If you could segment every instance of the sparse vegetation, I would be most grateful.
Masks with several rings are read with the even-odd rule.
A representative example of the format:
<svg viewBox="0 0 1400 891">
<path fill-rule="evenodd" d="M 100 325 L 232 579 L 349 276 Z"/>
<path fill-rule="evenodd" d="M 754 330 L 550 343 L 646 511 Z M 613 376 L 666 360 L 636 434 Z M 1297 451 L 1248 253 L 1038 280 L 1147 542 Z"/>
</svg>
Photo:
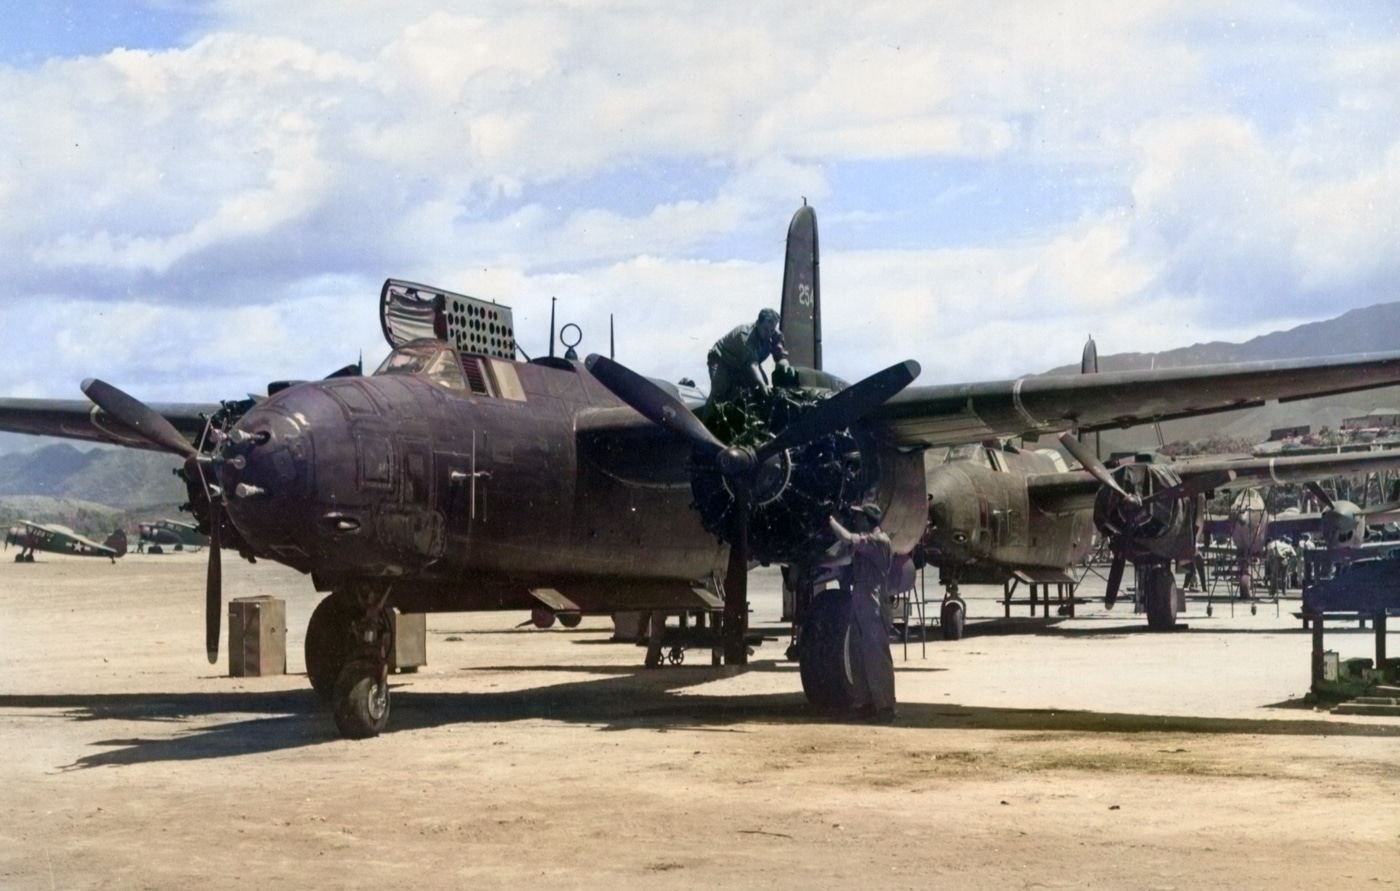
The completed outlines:
<svg viewBox="0 0 1400 891">
<path fill-rule="evenodd" d="M 1192 441 L 1176 441 L 1162 446 L 1159 450 L 1162 454 L 1173 459 L 1209 455 L 1240 454 L 1251 455 L 1256 444 L 1252 439 L 1241 437 L 1233 437 L 1221 435 L 1213 435 L 1204 440 Z"/>
</svg>

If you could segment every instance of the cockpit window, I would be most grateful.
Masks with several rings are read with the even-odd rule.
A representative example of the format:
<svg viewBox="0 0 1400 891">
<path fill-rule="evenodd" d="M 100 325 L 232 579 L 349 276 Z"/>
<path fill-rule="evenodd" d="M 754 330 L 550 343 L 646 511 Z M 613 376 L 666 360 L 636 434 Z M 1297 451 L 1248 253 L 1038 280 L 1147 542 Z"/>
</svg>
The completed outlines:
<svg viewBox="0 0 1400 891">
<path fill-rule="evenodd" d="M 443 343 L 434 341 L 414 341 L 395 349 L 375 371 L 374 375 L 418 375 L 426 377 L 443 386 L 455 389 L 466 389 L 466 382 L 458 356 L 455 350 Z"/>
</svg>

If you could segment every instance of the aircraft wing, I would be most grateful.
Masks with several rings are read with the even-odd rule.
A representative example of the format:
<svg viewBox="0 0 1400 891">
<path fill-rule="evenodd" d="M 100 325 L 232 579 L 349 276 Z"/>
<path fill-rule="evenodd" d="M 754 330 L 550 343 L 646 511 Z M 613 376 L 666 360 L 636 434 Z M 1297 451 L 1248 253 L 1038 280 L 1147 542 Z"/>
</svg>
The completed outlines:
<svg viewBox="0 0 1400 891">
<path fill-rule="evenodd" d="M 72 545 L 72 552 L 82 554 L 90 553 L 102 556 L 116 556 L 116 551 L 112 548 L 87 538 L 69 529 L 69 531 L 65 536 Z"/>
<path fill-rule="evenodd" d="M 1321 530 L 1322 523 L 1321 514 L 1316 513 L 1275 515 L 1268 518 L 1268 528 L 1270 537 L 1286 536 L 1296 538 L 1304 533 L 1315 534 Z M 1208 518 L 1206 528 L 1217 538 L 1228 538 L 1233 523 L 1230 517 Z"/>
<path fill-rule="evenodd" d="M 155 450 L 160 450 L 127 426 L 104 412 L 88 400 L 55 400 L 11 398 L 0 400 L 0 431 L 109 443 L 128 447 Z M 194 442 L 205 429 L 205 418 L 220 408 L 219 404 L 155 403 L 153 408 L 173 424 L 179 432 Z"/>
<path fill-rule="evenodd" d="M 889 423 L 899 444 L 914 447 L 953 445 L 992 438 L 1060 432 L 1072 428 L 1087 432 L 1259 406 L 1270 400 L 1289 401 L 1400 384 L 1400 353 L 1374 353 L 1332 358 L 1257 362 L 1146 371 L 1112 372 L 1070 376 L 1027 376 L 1007 381 L 939 386 L 912 386 L 890 399 L 876 413 Z"/>
<path fill-rule="evenodd" d="M 1217 487 L 1224 489 L 1232 489 L 1261 484 L 1294 484 L 1334 477 L 1400 468 L 1400 448 L 1365 452 L 1261 458 L 1234 458 L 1175 462 L 1168 464 L 1184 481 L 1211 475 L 1233 474 L 1233 480 Z M 1028 477 L 1028 493 L 1032 507 L 1047 513 L 1059 513 L 1091 507 L 1101 484 L 1086 471 L 1077 470 L 1064 473 L 1037 474 Z"/>
</svg>

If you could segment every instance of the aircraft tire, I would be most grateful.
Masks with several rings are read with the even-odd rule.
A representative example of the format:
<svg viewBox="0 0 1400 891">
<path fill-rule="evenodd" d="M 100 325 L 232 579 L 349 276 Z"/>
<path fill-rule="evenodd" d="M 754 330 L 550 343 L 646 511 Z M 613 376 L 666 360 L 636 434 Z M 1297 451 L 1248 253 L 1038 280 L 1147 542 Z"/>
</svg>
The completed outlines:
<svg viewBox="0 0 1400 891">
<path fill-rule="evenodd" d="M 304 654 L 308 678 L 314 690 L 324 700 L 331 700 L 338 679 L 349 658 L 350 626 L 353 619 L 353 607 L 337 594 L 331 594 L 320 601 L 313 611 L 307 627 Z"/>
<path fill-rule="evenodd" d="M 363 739 L 377 736 L 387 726 L 390 709 L 390 695 L 387 681 L 383 679 L 380 667 L 370 660 L 354 660 L 344 665 L 338 676 L 332 696 L 335 723 L 343 737 L 354 739 Z"/>
<path fill-rule="evenodd" d="M 550 628 L 555 624 L 556 618 L 556 614 L 553 610 L 543 607 L 533 607 L 531 614 L 531 622 L 535 628 L 542 629 L 546 629 Z"/>
<path fill-rule="evenodd" d="M 953 641 L 962 639 L 965 628 L 965 603 L 960 599 L 950 599 L 944 601 L 940 610 L 940 622 L 943 639 Z"/>
<path fill-rule="evenodd" d="M 1176 604 L 1174 594 L 1174 578 L 1168 567 L 1150 564 L 1145 569 L 1145 577 L 1142 582 L 1146 594 L 1145 603 L 1149 630 L 1166 631 L 1173 629 L 1176 623 Z"/>
<path fill-rule="evenodd" d="M 157 555 L 163 554 L 163 548 L 157 544 L 152 544 L 147 549 L 147 553 Z"/>
<path fill-rule="evenodd" d="M 581 613 L 566 611 L 555 614 L 562 627 L 571 629 L 579 626 L 582 619 Z"/>
<path fill-rule="evenodd" d="M 853 701 L 853 679 L 850 662 L 851 607 L 850 596 L 838 589 L 817 592 L 813 599 L 802 632 L 799 656 L 799 670 L 805 695 L 810 703 L 819 708 L 841 711 L 849 710 Z"/>
</svg>

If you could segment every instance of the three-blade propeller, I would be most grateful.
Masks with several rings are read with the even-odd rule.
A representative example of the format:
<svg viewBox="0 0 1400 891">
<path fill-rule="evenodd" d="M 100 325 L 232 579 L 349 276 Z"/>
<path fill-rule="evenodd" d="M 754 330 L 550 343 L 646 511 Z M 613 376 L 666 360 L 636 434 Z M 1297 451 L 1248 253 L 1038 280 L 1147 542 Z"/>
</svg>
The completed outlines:
<svg viewBox="0 0 1400 891">
<path fill-rule="evenodd" d="M 1187 500 L 1233 481 L 1237 475 L 1234 471 L 1225 470 L 1199 475 L 1159 489 L 1145 497 L 1127 492 L 1099 457 L 1069 432 L 1060 435 L 1060 442 L 1088 473 L 1121 498 L 1115 511 L 1123 520 L 1123 526 L 1114 536 L 1113 559 L 1106 584 L 1105 605 L 1111 609 L 1116 601 L 1124 571 L 1128 545 L 1138 525 L 1137 521 L 1154 503 L 1172 500 Z"/>
<path fill-rule="evenodd" d="M 88 379 L 82 383 L 82 392 L 105 412 L 124 424 L 159 449 L 185 458 L 186 474 L 198 474 L 209 502 L 210 547 L 206 583 L 206 650 L 210 664 L 217 663 L 222 616 L 220 527 L 222 523 L 221 505 L 206 475 L 201 453 L 163 416 L 150 407 L 119 389 L 98 379 Z"/>
<path fill-rule="evenodd" d="M 685 438 L 701 451 L 714 459 L 737 503 L 730 538 L 730 556 L 725 580 L 726 628 L 741 622 L 746 602 L 750 511 L 759 468 L 780 454 L 856 424 L 912 382 L 920 372 L 919 363 L 909 360 L 882 370 L 812 406 L 774 437 L 756 448 L 726 445 L 717 439 L 684 403 L 654 382 L 605 357 L 590 354 L 585 363 L 592 375 L 620 400 L 657 425 Z M 730 661 L 731 646 L 742 649 L 742 641 L 726 643 L 726 661 Z"/>
</svg>

